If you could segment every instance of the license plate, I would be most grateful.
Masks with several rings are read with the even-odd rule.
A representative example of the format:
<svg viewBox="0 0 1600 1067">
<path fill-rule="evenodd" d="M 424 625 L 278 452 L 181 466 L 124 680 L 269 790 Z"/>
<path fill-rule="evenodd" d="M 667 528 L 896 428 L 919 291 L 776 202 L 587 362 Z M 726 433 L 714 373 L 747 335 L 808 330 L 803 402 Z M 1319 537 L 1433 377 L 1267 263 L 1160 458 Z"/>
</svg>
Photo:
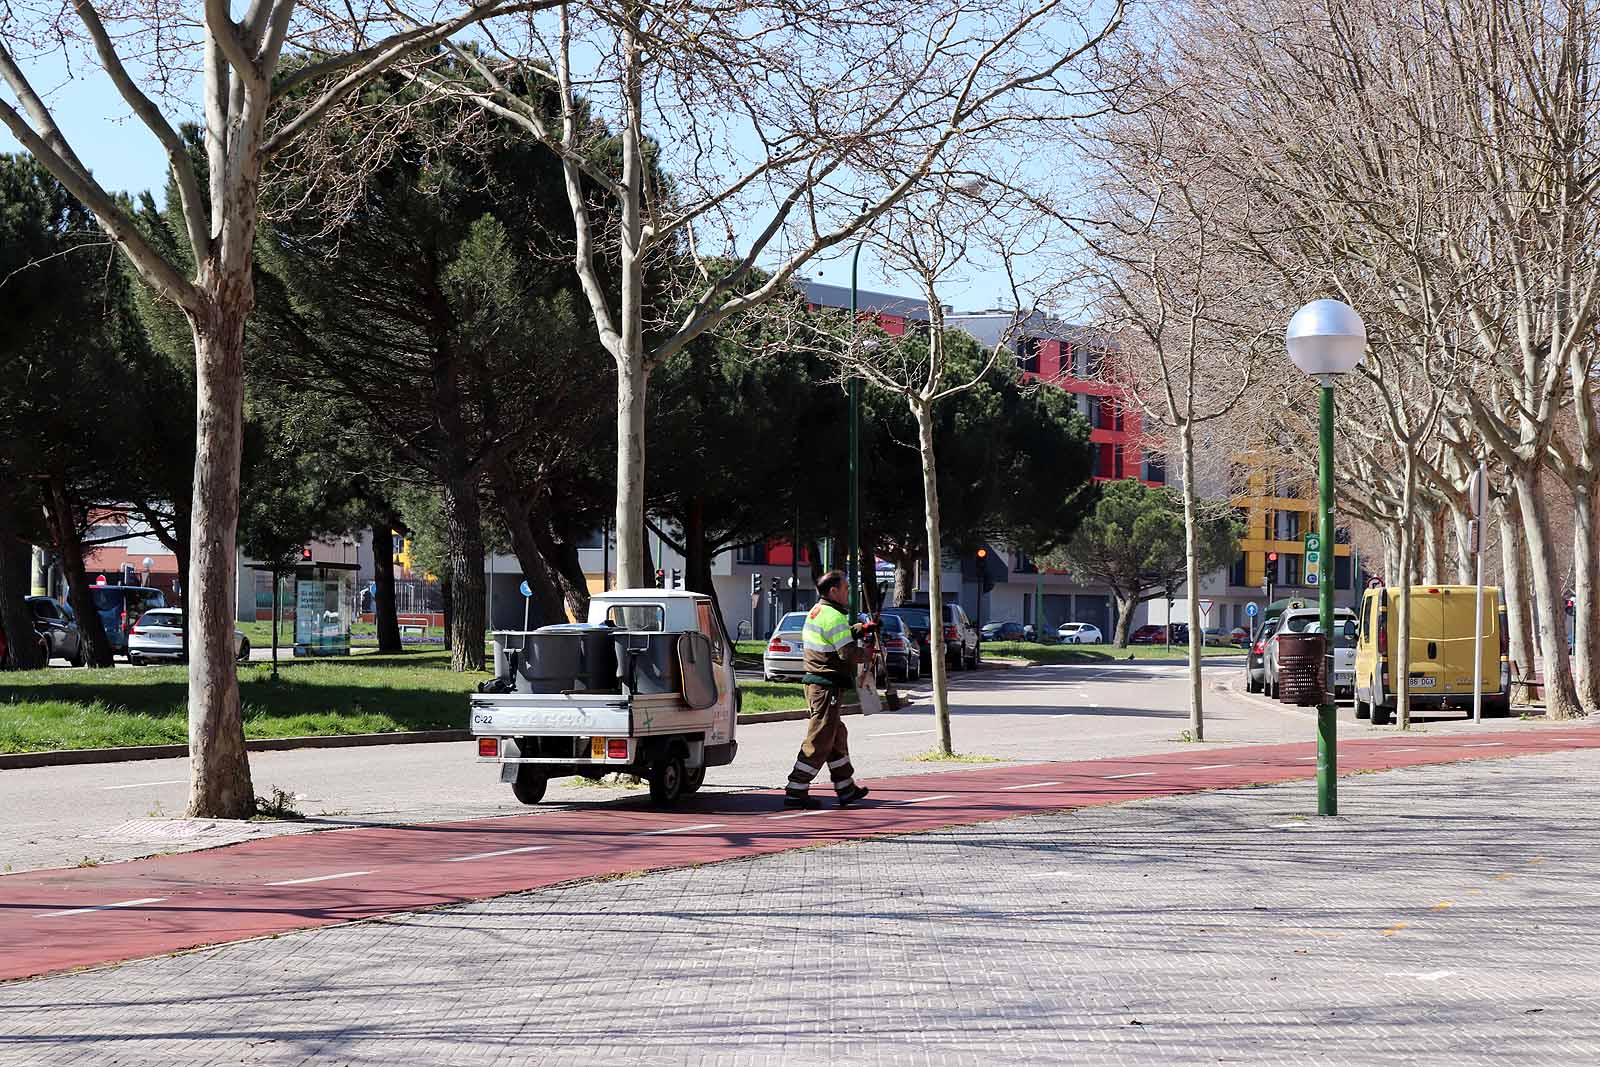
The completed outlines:
<svg viewBox="0 0 1600 1067">
<path fill-rule="evenodd" d="M 1410 688 L 1416 689 L 1429 688 L 1434 688 L 1438 680 L 1432 676 L 1418 675 L 1410 675 Z"/>
</svg>

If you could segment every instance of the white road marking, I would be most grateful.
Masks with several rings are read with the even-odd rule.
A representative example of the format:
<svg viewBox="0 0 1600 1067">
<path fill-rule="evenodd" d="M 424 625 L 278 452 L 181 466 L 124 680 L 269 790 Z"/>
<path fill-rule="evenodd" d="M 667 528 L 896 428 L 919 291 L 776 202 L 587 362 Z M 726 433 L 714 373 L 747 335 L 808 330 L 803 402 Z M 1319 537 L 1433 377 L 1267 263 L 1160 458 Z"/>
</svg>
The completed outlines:
<svg viewBox="0 0 1600 1067">
<path fill-rule="evenodd" d="M 1432 982 L 1448 977 L 1453 976 L 1456 972 L 1445 970 L 1430 972 L 1386 972 L 1384 977 L 1392 977 L 1413 978 L 1421 981 Z"/>
<path fill-rule="evenodd" d="M 444 862 L 462 862 L 537 851 L 546 849 L 550 846 L 527 846 L 516 848 L 466 855 L 449 858 Z"/>
<path fill-rule="evenodd" d="M 1063 784 L 1061 781 L 1048 781 L 1044 782 L 1031 783 L 1001 787 L 1007 791 L 1046 787 Z"/>
<path fill-rule="evenodd" d="M 1190 767 L 1190 771 L 1212 771 L 1219 770 L 1224 767 L 1237 767 L 1238 763 L 1209 763 L 1202 767 Z"/>
<path fill-rule="evenodd" d="M 942 799 L 947 799 L 954 798 L 956 794 L 942 794 L 908 799 L 897 802 L 903 804 L 912 804 Z"/>
<path fill-rule="evenodd" d="M 892 732 L 875 734 L 870 736 L 876 738 L 928 734 L 934 733 L 932 729 L 918 730 Z"/>
<path fill-rule="evenodd" d="M 1490 742 L 1488 743 L 1482 743 L 1464 744 L 1459 747 L 1475 748 L 1480 747 L 1503 747 L 1505 743 L 1497 742 Z"/>
<path fill-rule="evenodd" d="M 1310 828 L 1309 824 L 1302 822 L 1289 822 L 1291 823 L 1273 824 L 1269 828 L 1276 829 L 1304 830 Z"/>
<path fill-rule="evenodd" d="M 638 833 L 632 836 L 652 836 L 682 833 L 725 826 L 727 824 L 698 824 L 689 826 L 675 827 Z"/>
<path fill-rule="evenodd" d="M 102 790 L 117 790 L 152 787 L 170 784 L 184 784 L 188 782 L 188 779 L 181 779 L 177 780 L 168 780 L 98 787 Z"/>
<path fill-rule="evenodd" d="M 88 907 L 77 908 L 45 913 L 40 918 L 71 916 L 113 909 L 120 909 L 161 902 L 168 898 L 142 898 L 126 901 Z"/>
<path fill-rule="evenodd" d="M 1122 779 L 1136 777 L 1155 775 L 1158 772 L 1133 772 L 1129 773 L 1106 776 L 1102 776 L 1107 780 Z"/>
<path fill-rule="evenodd" d="M 289 886 L 314 883 L 372 874 L 374 871 L 353 871 L 333 874 L 267 883 L 268 887 Z"/>
<path fill-rule="evenodd" d="M 822 813 L 826 809 L 820 808 L 816 808 L 793 813 L 768 816 L 769 819 L 780 820 L 791 819 L 813 815 Z"/>
<path fill-rule="evenodd" d="M 1412 747 L 1408 748 L 1393 748 L 1380 750 L 1384 753 L 1394 753 L 1420 751 L 1424 749 L 1416 747 Z"/>
</svg>

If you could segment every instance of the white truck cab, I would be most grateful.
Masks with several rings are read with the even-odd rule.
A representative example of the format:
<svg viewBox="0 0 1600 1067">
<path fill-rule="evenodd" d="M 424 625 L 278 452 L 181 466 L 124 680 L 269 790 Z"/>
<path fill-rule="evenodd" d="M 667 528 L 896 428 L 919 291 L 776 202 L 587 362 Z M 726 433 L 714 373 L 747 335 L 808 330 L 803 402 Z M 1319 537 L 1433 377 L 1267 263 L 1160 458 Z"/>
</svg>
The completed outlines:
<svg viewBox="0 0 1600 1067">
<path fill-rule="evenodd" d="M 731 763 L 737 751 L 736 728 L 739 700 L 731 646 L 709 596 L 691 592 L 648 588 L 606 592 L 592 596 L 586 623 L 547 626 L 531 631 L 495 631 L 495 677 L 471 696 L 470 729 L 477 741 L 479 762 L 500 764 L 502 778 L 524 804 L 539 803 L 550 778 L 579 775 L 596 779 L 613 772 L 635 773 L 649 780 L 652 799 L 666 805 L 700 788 L 707 768 Z"/>
</svg>

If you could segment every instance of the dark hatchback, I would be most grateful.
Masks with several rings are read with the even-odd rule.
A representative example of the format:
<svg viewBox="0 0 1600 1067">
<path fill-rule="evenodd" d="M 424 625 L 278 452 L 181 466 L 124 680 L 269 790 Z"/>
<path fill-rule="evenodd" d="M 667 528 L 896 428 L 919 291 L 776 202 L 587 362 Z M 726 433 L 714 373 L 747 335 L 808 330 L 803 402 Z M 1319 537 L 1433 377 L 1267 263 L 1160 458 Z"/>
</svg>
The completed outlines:
<svg viewBox="0 0 1600 1067">
<path fill-rule="evenodd" d="M 1246 680 L 1246 690 L 1250 693 L 1259 693 L 1264 691 L 1265 683 L 1265 669 L 1264 658 L 1266 643 L 1276 631 L 1281 614 L 1260 627 L 1253 642 L 1248 645 Z"/>
</svg>

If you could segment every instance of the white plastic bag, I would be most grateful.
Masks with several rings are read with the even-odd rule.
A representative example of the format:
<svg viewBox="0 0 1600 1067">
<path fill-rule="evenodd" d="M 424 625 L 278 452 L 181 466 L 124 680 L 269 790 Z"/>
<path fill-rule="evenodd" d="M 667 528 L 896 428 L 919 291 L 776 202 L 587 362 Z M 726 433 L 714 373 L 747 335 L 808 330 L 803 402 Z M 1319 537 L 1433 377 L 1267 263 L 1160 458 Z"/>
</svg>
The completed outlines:
<svg viewBox="0 0 1600 1067">
<path fill-rule="evenodd" d="M 882 703 L 876 688 L 876 680 L 869 664 L 862 664 L 858 670 L 856 689 L 857 696 L 863 716 L 882 712 Z"/>
</svg>

